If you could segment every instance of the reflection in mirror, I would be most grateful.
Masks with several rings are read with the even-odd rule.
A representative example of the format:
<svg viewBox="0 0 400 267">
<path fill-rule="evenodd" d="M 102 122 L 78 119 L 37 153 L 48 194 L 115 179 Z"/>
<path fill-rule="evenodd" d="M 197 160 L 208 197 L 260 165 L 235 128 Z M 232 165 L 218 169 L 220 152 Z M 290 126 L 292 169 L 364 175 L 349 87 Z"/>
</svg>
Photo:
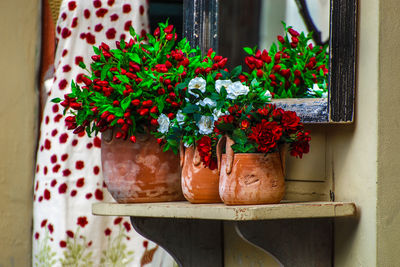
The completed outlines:
<svg viewBox="0 0 400 267">
<path fill-rule="evenodd" d="M 281 21 L 283 21 L 289 26 L 291 26 L 299 32 L 303 31 L 307 34 L 307 28 L 303 20 L 295 1 L 293 0 L 252 0 L 248 1 L 238 0 L 219 0 L 219 29 L 218 50 L 220 54 L 230 59 L 230 67 L 241 65 L 246 54 L 242 48 L 247 46 L 252 47 L 257 46 L 261 49 L 269 49 L 272 43 L 277 41 L 277 36 L 283 34 L 284 30 Z M 323 42 L 329 39 L 329 23 L 330 19 L 329 12 L 329 0 L 314 0 L 312 1 L 306 1 L 309 13 L 314 23 L 321 33 Z"/>
<path fill-rule="evenodd" d="M 292 109 L 304 110 L 303 114 L 299 114 L 305 122 L 319 122 L 352 123 L 354 116 L 354 102 L 356 79 L 357 16 L 358 0 L 330 0 L 330 4 L 327 0 L 250 0 L 246 1 L 236 0 L 184 0 L 184 34 L 191 42 L 195 46 L 199 45 L 204 53 L 211 47 L 219 51 L 218 53 L 230 58 L 231 67 L 237 65 L 246 54 L 240 49 L 245 46 L 264 45 L 269 41 L 260 42 L 260 27 L 264 26 L 262 40 L 273 39 L 277 33 L 273 33 L 273 29 L 277 27 L 282 19 L 301 30 L 301 26 L 291 21 L 292 13 L 298 13 L 297 4 L 307 4 L 312 18 L 318 29 L 323 30 L 323 40 L 329 36 L 329 91 L 328 98 L 312 99 L 299 99 L 297 104 L 295 99 L 290 99 L 288 106 Z M 268 9 L 264 1 L 277 6 Z M 275 26 L 266 22 L 275 21 Z M 320 112 L 314 109 L 320 107 Z M 311 105 L 305 105 L 307 101 Z M 326 29 L 329 24 L 329 31 Z"/>
<path fill-rule="evenodd" d="M 282 22 L 286 22 L 286 26 L 291 26 L 298 32 L 303 32 L 308 35 L 307 29 L 295 1 L 257 0 L 248 2 L 237 0 L 230 1 L 221 0 L 219 10 L 219 30 L 220 34 L 219 43 L 219 50 L 222 55 L 230 59 L 230 69 L 245 62 L 249 69 L 244 69 L 254 73 L 248 78 L 266 81 L 262 85 L 270 90 L 274 98 L 327 97 L 328 59 L 328 48 L 324 49 L 325 53 L 321 53 L 319 46 L 310 41 L 316 49 L 308 48 L 304 37 L 288 35 L 288 41 L 284 44 L 285 31 Z M 303 10 L 310 14 L 312 20 L 321 30 L 316 31 L 322 31 L 322 38 L 328 39 L 329 26 L 329 0 L 322 0 L 314 2 L 310 9 L 304 6 Z M 257 56 L 244 58 L 249 52 L 245 53 L 242 47 L 256 47 L 272 56 L 272 64 Z M 274 64 L 282 68 L 279 73 L 272 68 Z M 277 75 L 276 81 L 268 78 L 268 74 Z M 289 70 L 291 72 L 283 74 L 284 70 Z M 262 60 L 267 63 L 261 66 Z M 278 43 L 277 36 L 281 38 Z M 277 49 L 282 52 L 275 53 Z M 257 62 L 254 67 L 253 61 Z M 319 73 L 322 68 L 323 73 Z M 258 71 L 256 76 L 254 71 Z M 276 48 L 272 47 L 275 43 Z"/>
<path fill-rule="evenodd" d="M 183 36 L 183 0 L 171 0 L 167 1 L 163 0 L 152 0 L 149 4 L 149 15 L 150 27 L 150 31 L 152 34 L 157 27 L 159 22 L 164 22 L 168 19 L 169 23 L 174 25 L 176 29 L 176 33 L 178 34 L 179 41 Z"/>
</svg>

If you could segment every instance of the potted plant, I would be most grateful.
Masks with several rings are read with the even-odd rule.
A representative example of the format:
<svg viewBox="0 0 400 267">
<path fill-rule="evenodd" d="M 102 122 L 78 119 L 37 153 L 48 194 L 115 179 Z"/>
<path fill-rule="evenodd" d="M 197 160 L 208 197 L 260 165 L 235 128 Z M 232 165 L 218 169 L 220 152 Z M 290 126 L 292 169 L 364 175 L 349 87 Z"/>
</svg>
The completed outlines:
<svg viewBox="0 0 400 267">
<path fill-rule="evenodd" d="M 103 43 L 98 47 L 94 47 L 95 54 L 89 70 L 82 62 L 81 67 L 87 70 L 88 74 L 71 83 L 72 93 L 65 95 L 64 99 L 54 99 L 54 102 L 59 102 L 69 114 L 65 119 L 67 127 L 76 134 L 82 134 L 85 130 L 88 135 L 102 133 L 102 164 L 105 181 L 110 192 L 118 202 L 148 202 L 181 200 L 182 196 L 180 185 L 180 176 L 179 159 L 173 152 L 177 153 L 179 144 L 172 139 L 165 142 L 161 139 L 156 139 L 157 133 L 166 133 L 169 129 L 170 121 L 175 117 L 183 102 L 184 91 L 181 85 L 190 70 L 191 53 L 196 53 L 185 39 L 176 44 L 177 37 L 174 27 L 162 22 L 154 33 L 143 37 L 136 34 L 132 27 L 130 31 L 132 38 L 127 42 L 122 40 L 116 43 L 116 49 L 111 49 L 108 45 Z"/>
<path fill-rule="evenodd" d="M 312 38 L 312 32 L 306 36 L 304 32 L 300 33 L 291 27 L 287 27 L 285 23 L 282 22 L 285 32 L 284 36 L 277 35 L 278 43 L 273 43 L 268 51 L 249 47 L 245 47 L 244 50 L 249 56 L 245 57 L 245 63 L 249 69 L 249 73 L 244 73 L 244 77 L 250 81 L 256 79 L 264 89 L 268 89 L 273 98 L 296 98 L 327 97 L 328 67 L 328 61 L 327 46 L 314 46 L 310 41 Z"/>
<path fill-rule="evenodd" d="M 216 124 L 218 130 L 227 136 L 226 151 L 225 155 L 219 155 L 220 178 L 219 189 L 220 195 L 224 203 L 229 205 L 252 204 L 262 204 L 279 203 L 284 196 L 284 145 L 288 146 L 291 155 L 301 158 L 303 154 L 309 152 L 309 143 L 310 139 L 309 132 L 304 130 L 304 127 L 296 113 L 291 111 L 286 111 L 271 104 L 267 104 L 260 109 L 251 105 L 238 106 L 228 115 L 221 116 Z"/>
</svg>

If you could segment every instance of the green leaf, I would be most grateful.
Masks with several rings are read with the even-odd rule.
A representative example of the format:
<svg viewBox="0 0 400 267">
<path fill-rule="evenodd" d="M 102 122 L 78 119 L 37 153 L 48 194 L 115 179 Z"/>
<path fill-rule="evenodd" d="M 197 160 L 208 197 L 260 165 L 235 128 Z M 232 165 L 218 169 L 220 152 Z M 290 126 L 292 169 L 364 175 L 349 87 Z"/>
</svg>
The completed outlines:
<svg viewBox="0 0 400 267">
<path fill-rule="evenodd" d="M 161 114 L 164 109 L 165 104 L 161 97 L 157 97 L 159 98 L 156 98 L 156 101 L 159 112 L 160 112 Z"/>
<path fill-rule="evenodd" d="M 235 142 L 235 143 L 243 145 L 246 143 L 247 139 L 247 137 L 243 130 L 239 129 L 235 129 L 233 132 L 232 138 Z"/>
<path fill-rule="evenodd" d="M 189 104 L 189 105 L 185 107 L 182 111 L 184 113 L 189 114 L 197 112 L 200 109 L 199 106 L 191 104 Z"/>
<path fill-rule="evenodd" d="M 129 106 L 131 102 L 131 97 L 129 96 L 125 97 L 121 102 L 121 108 L 125 111 Z"/>
<path fill-rule="evenodd" d="M 234 78 L 238 76 L 242 71 L 242 66 L 240 65 L 236 67 L 232 70 L 231 75 L 231 77 Z"/>
<path fill-rule="evenodd" d="M 93 46 L 94 53 L 97 55 L 100 55 L 100 49 L 95 46 Z"/>
<path fill-rule="evenodd" d="M 111 65 L 105 65 L 102 70 L 101 73 L 101 78 L 99 79 L 103 80 L 105 79 L 108 72 L 111 67 Z"/>
<path fill-rule="evenodd" d="M 139 97 L 142 93 L 143 91 L 140 87 L 137 91 L 132 94 L 132 97 L 135 98 Z"/>
<path fill-rule="evenodd" d="M 80 61 L 79 63 L 79 67 L 83 68 L 81 69 L 86 69 L 86 65 L 82 62 L 84 61 Z"/>
<path fill-rule="evenodd" d="M 137 34 L 136 33 L 133 27 L 131 26 L 129 29 L 129 31 L 132 37 L 133 37 Z"/>
<path fill-rule="evenodd" d="M 55 103 L 59 103 L 63 100 L 62 99 L 58 98 L 53 98 L 51 101 L 51 102 Z"/>
<path fill-rule="evenodd" d="M 131 54 L 130 54 L 129 58 L 134 62 L 140 64 L 141 62 L 139 55 L 135 53 Z"/>
<path fill-rule="evenodd" d="M 252 55 L 253 55 L 253 50 L 249 47 L 244 47 L 243 49 L 247 54 Z"/>
</svg>

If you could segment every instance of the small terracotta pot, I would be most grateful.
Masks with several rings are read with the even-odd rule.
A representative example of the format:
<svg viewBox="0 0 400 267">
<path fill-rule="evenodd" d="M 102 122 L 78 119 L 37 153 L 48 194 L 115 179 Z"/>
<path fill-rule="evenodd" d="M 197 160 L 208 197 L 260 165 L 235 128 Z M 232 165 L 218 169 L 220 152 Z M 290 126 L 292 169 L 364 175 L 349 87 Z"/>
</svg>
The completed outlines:
<svg viewBox="0 0 400 267">
<path fill-rule="evenodd" d="M 124 140 L 114 138 L 113 132 L 110 129 L 102 134 L 101 156 L 103 173 L 104 178 L 107 188 L 115 200 L 120 203 L 157 202 L 172 201 L 183 200 L 180 181 L 180 174 L 179 157 L 171 152 L 163 152 L 153 136 L 149 135 L 138 135 L 136 143 Z"/>
<path fill-rule="evenodd" d="M 182 176 L 181 178 L 183 195 L 189 202 L 194 203 L 218 203 L 222 202 L 219 196 L 219 173 L 217 169 L 211 170 L 205 167 L 201 162 L 198 150 L 193 147 L 185 148 L 181 144 L 181 158 Z"/>
<path fill-rule="evenodd" d="M 283 198 L 285 189 L 284 170 L 284 162 L 280 159 L 284 156 L 277 152 L 265 155 L 261 153 L 243 153 L 235 154 L 230 146 L 235 143 L 228 138 L 226 142 L 226 153 L 219 159 L 220 173 L 219 192 L 221 198 L 225 204 L 230 205 L 270 204 L 279 203 Z"/>
</svg>

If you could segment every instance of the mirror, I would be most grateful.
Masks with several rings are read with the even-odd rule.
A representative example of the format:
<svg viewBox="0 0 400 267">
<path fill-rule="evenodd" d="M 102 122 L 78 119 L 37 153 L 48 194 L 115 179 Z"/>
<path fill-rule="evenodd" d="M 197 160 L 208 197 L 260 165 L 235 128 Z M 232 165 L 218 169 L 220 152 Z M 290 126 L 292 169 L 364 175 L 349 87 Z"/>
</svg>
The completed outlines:
<svg viewBox="0 0 400 267">
<path fill-rule="evenodd" d="M 238 52 L 246 43 L 265 45 L 276 34 L 273 30 L 280 21 L 279 17 L 294 18 L 293 12 L 298 12 L 298 8 L 288 8 L 294 5 L 307 3 L 303 0 L 251 0 L 247 1 L 233 0 L 198 0 L 194 1 L 184 0 L 184 35 L 195 45 L 199 45 L 205 52 L 211 47 L 223 54 L 231 53 L 230 59 L 232 66 L 243 57 L 243 52 Z M 355 79 L 357 0 L 330 0 L 329 7 L 329 16 L 326 15 L 328 4 L 323 0 L 312 0 L 313 7 L 318 6 L 314 3 L 319 3 L 323 8 L 316 13 L 326 14 L 320 16 L 321 20 L 329 18 L 329 78 L 328 82 L 329 90 L 328 99 L 316 99 L 311 101 L 307 99 L 294 99 L 290 101 L 281 101 L 284 108 L 295 110 L 299 113 L 304 122 L 313 123 L 339 122 L 346 123 L 353 121 L 353 114 Z M 327 24 L 326 20 L 322 22 L 316 22 L 316 24 L 322 23 L 323 35 L 325 37 Z M 277 5 L 281 7 L 268 8 L 268 5 Z M 290 20 L 286 19 L 287 24 L 292 26 Z M 314 12 L 309 7 L 310 15 Z M 232 23 L 224 27 L 225 23 Z M 267 28 L 271 31 L 263 31 Z"/>
</svg>

